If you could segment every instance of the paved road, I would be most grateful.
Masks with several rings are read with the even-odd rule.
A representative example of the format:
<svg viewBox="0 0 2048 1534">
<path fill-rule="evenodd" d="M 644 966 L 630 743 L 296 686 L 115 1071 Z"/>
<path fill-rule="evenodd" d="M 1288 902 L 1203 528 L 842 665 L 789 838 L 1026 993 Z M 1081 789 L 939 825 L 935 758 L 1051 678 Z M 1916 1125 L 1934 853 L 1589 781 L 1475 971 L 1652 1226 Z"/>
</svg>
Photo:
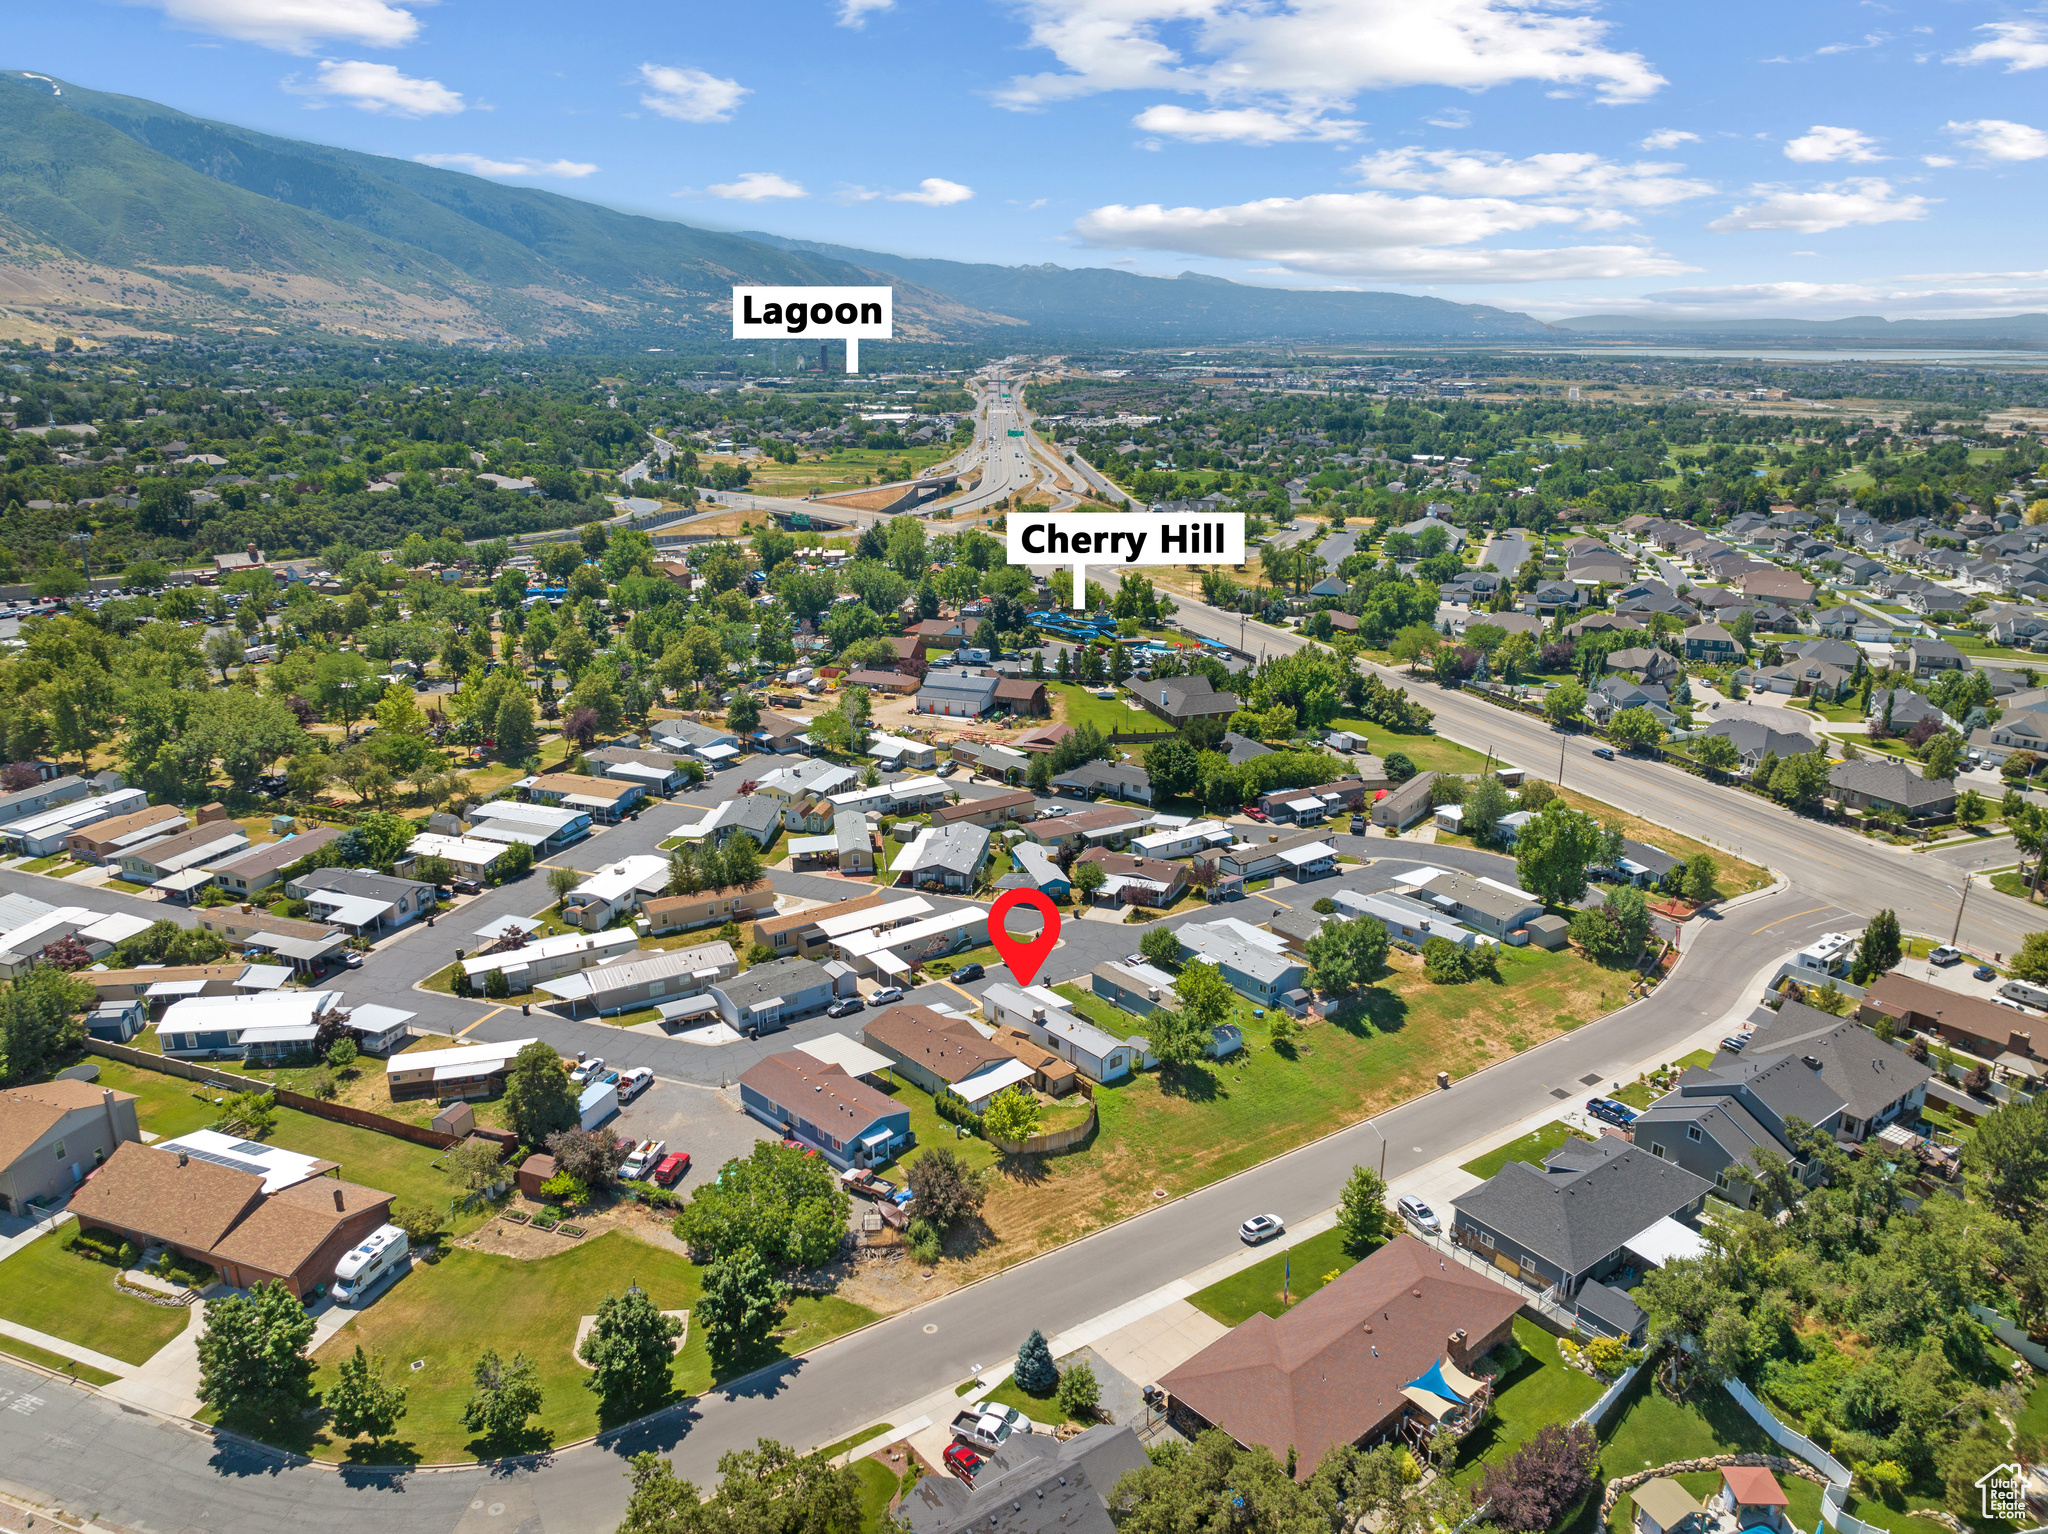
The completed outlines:
<svg viewBox="0 0 2048 1534">
<path fill-rule="evenodd" d="M 327 1527 L 371 1513 L 396 1530 L 563 1534 L 611 1528 L 624 1504 L 623 1459 L 640 1448 L 660 1448 L 701 1485 L 710 1479 L 719 1454 L 766 1436 L 803 1444 L 828 1442 L 1001 1356 L 1031 1326 L 1055 1333 L 1103 1314 L 1236 1249 L 1235 1225 L 1249 1212 L 1272 1211 L 1293 1222 L 1332 1206 L 1352 1165 L 1382 1159 L 1394 1183 L 1494 1126 L 1519 1121 L 1551 1099 L 1584 1094 L 1651 1059 L 1741 1001 L 1746 986 L 1774 956 L 1854 917 L 1791 889 L 1769 895 L 1689 931 L 1687 957 L 1653 999 L 1598 1019 L 1477 1076 L 862 1332 L 731 1390 L 702 1397 L 610 1443 L 562 1452 L 537 1469 L 381 1476 L 289 1468 L 0 1365 L 0 1391 L 26 1392 L 42 1402 L 29 1411 L 0 1410 L 0 1460 L 5 1480 L 110 1526 L 265 1534 L 281 1521 Z M 1435 862 L 1450 849 L 1414 848 Z"/>
<path fill-rule="evenodd" d="M 1610 762 L 1592 756 L 1593 738 L 1556 733 L 1541 719 L 1495 707 L 1473 694 L 1447 690 L 1387 668 L 1376 668 L 1386 681 L 1406 686 L 1436 713 L 1437 732 L 1550 778 L 1562 771 L 1564 784 L 1683 834 L 1782 872 L 1804 891 L 1864 914 L 1891 905 L 1909 931 L 1947 936 L 1956 922 L 1960 871 L 1953 864 L 1872 841 L 1836 826 L 1794 815 L 1745 791 L 1712 784 L 1672 766 L 1626 757 Z M 2026 934 L 2039 926 L 2020 905 L 1981 888 L 1964 913 L 1961 934 L 1966 945 L 1994 955 L 2015 952 Z M 1177 596 L 1178 620 L 1186 630 L 1237 644 L 1241 618 Z M 1291 652 L 1308 641 L 1296 633 L 1253 622 L 1245 626 L 1245 644 L 1255 651 Z"/>
</svg>

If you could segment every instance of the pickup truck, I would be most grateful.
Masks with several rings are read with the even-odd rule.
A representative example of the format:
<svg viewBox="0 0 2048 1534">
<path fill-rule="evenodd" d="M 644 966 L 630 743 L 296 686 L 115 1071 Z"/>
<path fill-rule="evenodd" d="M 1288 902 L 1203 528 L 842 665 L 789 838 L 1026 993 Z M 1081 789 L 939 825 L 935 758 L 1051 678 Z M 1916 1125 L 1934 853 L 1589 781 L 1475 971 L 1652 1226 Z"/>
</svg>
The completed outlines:
<svg viewBox="0 0 2048 1534">
<path fill-rule="evenodd" d="M 981 1408 L 971 1408 L 956 1415 L 949 1426 L 953 1440 L 984 1451 L 992 1451 L 998 1448 L 1013 1434 L 1028 1434 L 1031 1430 L 1029 1422 L 1013 1407 L 985 1403 Z"/>
</svg>

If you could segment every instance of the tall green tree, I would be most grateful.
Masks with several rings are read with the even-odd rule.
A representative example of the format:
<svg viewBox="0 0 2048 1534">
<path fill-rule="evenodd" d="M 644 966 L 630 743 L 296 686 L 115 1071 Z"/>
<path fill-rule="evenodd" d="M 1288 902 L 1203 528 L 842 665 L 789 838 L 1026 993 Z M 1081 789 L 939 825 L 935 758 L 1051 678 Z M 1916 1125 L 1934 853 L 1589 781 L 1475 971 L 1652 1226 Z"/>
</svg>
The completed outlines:
<svg viewBox="0 0 2048 1534">
<path fill-rule="evenodd" d="M 495 1349 L 486 1349 L 478 1358 L 473 1370 L 473 1388 L 462 1415 L 462 1426 L 493 1446 L 514 1447 L 525 1439 L 531 1417 L 543 1408 L 543 1392 L 537 1367 L 524 1351 L 516 1351 L 509 1361 L 502 1359 Z"/>
<path fill-rule="evenodd" d="M 834 1169 L 821 1158 L 771 1141 L 761 1141 L 747 1157 L 726 1162 L 715 1182 L 700 1185 L 674 1223 L 674 1234 L 694 1250 L 720 1256 L 750 1247 L 771 1261 L 801 1268 L 816 1268 L 831 1260 L 845 1235 L 851 1205 Z"/>
<path fill-rule="evenodd" d="M 578 1096 L 554 1048 L 540 1040 L 524 1046 L 516 1055 L 507 1074 L 503 1103 L 509 1120 L 525 1145 L 538 1146 L 554 1133 L 574 1126 L 578 1121 Z"/>
<path fill-rule="evenodd" d="M 306 1351 L 316 1327 L 313 1318 L 280 1279 L 256 1284 L 246 1295 L 231 1295 L 206 1301 L 205 1328 L 199 1339 L 199 1399 L 225 1420 L 275 1427 L 289 1421 L 303 1407 L 314 1366 Z"/>
<path fill-rule="evenodd" d="M 1561 799 L 1552 799 L 1534 819 L 1523 826 L 1516 839 L 1517 871 L 1521 884 L 1551 906 L 1572 906 L 1584 897 L 1587 884 L 1586 871 L 1600 853 L 1601 829 L 1589 814 L 1573 809 Z"/>
<path fill-rule="evenodd" d="M 714 1366 L 723 1370 L 759 1349 L 776 1323 L 789 1292 L 775 1277 L 760 1253 L 750 1246 L 741 1246 L 715 1259 L 705 1270 L 701 1291 L 692 1320 L 703 1328 L 707 1348 Z"/>
<path fill-rule="evenodd" d="M 97 993 L 89 983 L 52 965 L 38 965 L 0 989 L 0 1086 L 38 1080 L 83 1045 L 85 1034 L 81 1014 L 93 1004 Z"/>
<path fill-rule="evenodd" d="M 1876 913 L 1867 924 L 1861 936 L 1853 979 L 1854 983 L 1866 986 L 1895 967 L 1903 958 L 1903 939 L 1899 920 L 1894 910 L 1886 908 Z"/>
<path fill-rule="evenodd" d="M 600 1303 L 593 1326 L 579 1353 L 593 1372 L 585 1384 L 600 1396 L 607 1417 L 618 1418 L 650 1409 L 665 1400 L 672 1389 L 675 1342 L 683 1331 L 683 1322 L 658 1310 L 645 1292 L 634 1285 L 622 1295 L 608 1293 Z"/>
<path fill-rule="evenodd" d="M 1333 919 L 1325 921 L 1304 947 L 1311 970 L 1311 984 L 1328 995 L 1342 997 L 1371 982 L 1386 966 L 1392 942 L 1384 924 L 1366 915 L 1349 920 Z"/>
<path fill-rule="evenodd" d="M 323 1392 L 323 1402 L 335 1431 L 344 1438 L 367 1437 L 375 1442 L 389 1438 L 407 1412 L 408 1389 L 387 1379 L 382 1360 L 370 1357 L 359 1344 L 351 1357 L 341 1364 L 334 1384 Z"/>
<path fill-rule="evenodd" d="M 1395 1218 L 1387 1206 L 1389 1188 L 1384 1178 L 1373 1168 L 1355 1164 L 1340 1197 L 1338 1227 L 1343 1233 L 1345 1248 L 1355 1255 L 1363 1256 L 1388 1241 L 1398 1228 Z"/>
</svg>

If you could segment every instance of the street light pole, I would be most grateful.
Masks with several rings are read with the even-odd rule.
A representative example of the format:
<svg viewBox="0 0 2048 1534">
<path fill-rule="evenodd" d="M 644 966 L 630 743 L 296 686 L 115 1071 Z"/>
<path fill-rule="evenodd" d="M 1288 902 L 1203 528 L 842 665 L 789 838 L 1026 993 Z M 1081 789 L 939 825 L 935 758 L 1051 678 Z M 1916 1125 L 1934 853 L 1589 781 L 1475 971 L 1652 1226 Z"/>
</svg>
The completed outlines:
<svg viewBox="0 0 2048 1534">
<path fill-rule="evenodd" d="M 1965 882 L 1961 890 L 1958 908 L 1950 942 L 1951 947 L 1956 946 L 1959 940 L 1960 926 L 1966 904 L 1971 880 L 1966 872 Z M 1954 887 L 1945 886 L 1953 891 Z"/>
</svg>

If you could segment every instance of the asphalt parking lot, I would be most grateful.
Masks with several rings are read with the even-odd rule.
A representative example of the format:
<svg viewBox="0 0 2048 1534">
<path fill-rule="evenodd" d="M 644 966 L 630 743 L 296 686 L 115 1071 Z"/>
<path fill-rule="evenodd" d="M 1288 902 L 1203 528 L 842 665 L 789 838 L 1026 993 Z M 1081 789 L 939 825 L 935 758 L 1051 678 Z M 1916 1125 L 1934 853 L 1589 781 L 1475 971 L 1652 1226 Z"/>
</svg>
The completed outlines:
<svg viewBox="0 0 2048 1534">
<path fill-rule="evenodd" d="M 689 1152 L 692 1167 L 675 1189 L 685 1195 L 701 1180 L 712 1179 L 727 1161 L 748 1155 L 756 1142 L 774 1137 L 766 1125 L 731 1106 L 725 1095 L 713 1089 L 659 1080 L 618 1114 L 608 1127 L 621 1139 L 665 1139 L 669 1153 Z"/>
</svg>

